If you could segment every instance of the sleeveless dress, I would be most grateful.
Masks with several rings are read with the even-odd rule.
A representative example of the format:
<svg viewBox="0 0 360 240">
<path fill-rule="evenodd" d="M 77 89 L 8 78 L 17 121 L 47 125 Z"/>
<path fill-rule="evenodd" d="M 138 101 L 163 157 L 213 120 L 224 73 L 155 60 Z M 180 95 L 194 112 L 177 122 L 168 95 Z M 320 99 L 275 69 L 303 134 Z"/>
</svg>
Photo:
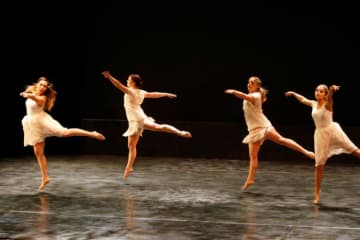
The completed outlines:
<svg viewBox="0 0 360 240">
<path fill-rule="evenodd" d="M 252 103 L 246 100 L 243 101 L 243 107 L 245 122 L 246 122 L 249 133 L 242 141 L 244 143 L 251 143 L 259 141 L 263 142 L 268 131 L 273 127 L 271 123 L 263 113 L 261 96 L 260 92 L 249 93 L 255 98 L 255 103 Z"/>
<path fill-rule="evenodd" d="M 144 122 L 147 121 L 151 121 L 149 117 L 145 114 L 141 106 L 144 100 L 146 91 L 145 90 L 137 89 L 129 89 L 129 93 L 124 94 L 124 106 L 128 123 L 128 128 L 123 134 L 124 137 L 126 137 L 139 133 L 141 137 L 144 129 Z"/>
<path fill-rule="evenodd" d="M 26 115 L 22 118 L 22 123 L 24 135 L 24 146 L 32 146 L 37 143 L 45 141 L 45 138 L 54 136 L 61 137 L 66 128 L 64 127 L 49 114 L 35 101 L 33 99 L 27 98 L 25 102 L 26 110 Z"/>
<path fill-rule="evenodd" d="M 351 141 L 338 123 L 333 121 L 333 112 L 326 109 L 324 105 L 319 108 L 317 102 L 314 102 L 311 113 L 315 126 L 314 140 L 315 160 L 315 166 L 324 165 L 327 161 L 327 159 L 334 155 L 338 155 L 344 153 L 350 154 L 357 149 L 357 146 Z"/>
</svg>

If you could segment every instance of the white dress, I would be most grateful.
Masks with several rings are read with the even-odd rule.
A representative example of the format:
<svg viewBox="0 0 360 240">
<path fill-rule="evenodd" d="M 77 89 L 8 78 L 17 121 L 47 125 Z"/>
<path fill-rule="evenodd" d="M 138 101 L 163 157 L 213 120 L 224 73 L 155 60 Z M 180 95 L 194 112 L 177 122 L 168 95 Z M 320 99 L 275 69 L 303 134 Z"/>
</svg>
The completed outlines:
<svg viewBox="0 0 360 240">
<path fill-rule="evenodd" d="M 346 153 L 350 154 L 357 149 L 357 146 L 350 140 L 341 127 L 338 123 L 333 121 L 333 112 L 326 109 L 324 105 L 319 108 L 317 106 L 317 102 L 314 102 L 311 113 L 315 126 L 314 141 L 314 145 L 316 166 L 325 165 L 327 159 L 334 155 L 337 155 L 342 153 Z"/>
<path fill-rule="evenodd" d="M 243 143 L 251 143 L 259 141 L 263 142 L 268 131 L 273 127 L 271 123 L 263 113 L 262 107 L 261 92 L 250 93 L 255 99 L 255 103 L 250 102 L 246 100 L 243 101 L 243 108 L 245 120 L 249 134 L 243 139 Z"/>
<path fill-rule="evenodd" d="M 136 89 L 129 89 L 129 93 L 128 94 L 124 94 L 124 106 L 128 123 L 128 128 L 123 134 L 124 137 L 130 136 L 138 133 L 141 137 L 144 129 L 144 122 L 149 120 L 149 122 L 151 118 L 150 118 L 146 115 L 141 107 L 141 103 L 142 104 L 145 97 L 146 90 Z"/>
<path fill-rule="evenodd" d="M 45 141 L 45 138 L 54 136 L 61 137 L 66 128 L 62 126 L 59 122 L 52 118 L 52 116 L 46 112 L 44 110 L 37 102 L 29 98 L 27 98 L 25 102 L 26 110 L 26 115 L 22 118 L 22 123 L 24 135 L 24 146 L 28 146 L 28 145 L 32 146 L 37 143 Z"/>
</svg>

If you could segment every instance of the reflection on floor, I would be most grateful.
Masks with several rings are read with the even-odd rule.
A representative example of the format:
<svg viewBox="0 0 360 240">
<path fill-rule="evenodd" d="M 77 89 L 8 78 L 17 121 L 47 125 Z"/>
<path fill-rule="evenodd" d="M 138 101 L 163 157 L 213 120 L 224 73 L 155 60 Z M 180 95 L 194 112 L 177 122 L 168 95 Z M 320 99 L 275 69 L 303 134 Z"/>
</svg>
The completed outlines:
<svg viewBox="0 0 360 240">
<path fill-rule="evenodd" d="M 41 180 L 35 158 L 31 156 L 14 159 L 0 159 L 1 178 L 0 185 L 0 239 L 110 239 L 155 240 L 242 239 L 292 239 L 351 240 L 360 239 L 360 164 L 333 164 L 330 159 L 325 169 L 320 205 L 313 205 L 313 162 L 297 161 L 293 159 L 286 161 L 265 161 L 260 163 L 255 184 L 249 187 L 247 191 L 242 192 L 241 188 L 247 176 L 248 160 L 169 158 L 138 158 L 133 172 L 125 182 L 122 178 L 126 157 L 111 155 L 83 155 L 79 156 L 48 156 L 48 164 L 51 181 L 42 192 L 36 191 Z"/>
</svg>

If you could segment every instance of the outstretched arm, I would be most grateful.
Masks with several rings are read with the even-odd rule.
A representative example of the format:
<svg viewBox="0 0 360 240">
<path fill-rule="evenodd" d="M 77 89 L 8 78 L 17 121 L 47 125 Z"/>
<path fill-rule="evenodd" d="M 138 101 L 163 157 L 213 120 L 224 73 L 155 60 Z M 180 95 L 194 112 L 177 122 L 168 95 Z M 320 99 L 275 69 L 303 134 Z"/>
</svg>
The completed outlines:
<svg viewBox="0 0 360 240">
<path fill-rule="evenodd" d="M 175 94 L 163 92 L 147 92 L 146 94 L 145 92 L 145 97 L 148 98 L 161 98 L 163 97 L 174 98 L 178 97 Z"/>
<path fill-rule="evenodd" d="M 116 88 L 125 93 L 129 93 L 129 88 L 123 84 L 117 79 L 113 77 L 109 71 L 103 71 L 102 74 L 105 78 L 109 79 L 110 81 Z"/>
<path fill-rule="evenodd" d="M 313 103 L 313 101 L 308 99 L 302 95 L 299 94 L 293 91 L 287 91 L 286 93 L 285 91 L 285 96 L 292 96 L 300 102 L 307 106 L 312 107 Z"/>
<path fill-rule="evenodd" d="M 241 98 L 241 99 L 249 101 L 253 103 L 255 103 L 255 99 L 252 95 L 233 89 L 229 89 L 225 90 L 225 92 L 226 94 L 230 94 L 236 96 L 237 98 Z"/>
</svg>

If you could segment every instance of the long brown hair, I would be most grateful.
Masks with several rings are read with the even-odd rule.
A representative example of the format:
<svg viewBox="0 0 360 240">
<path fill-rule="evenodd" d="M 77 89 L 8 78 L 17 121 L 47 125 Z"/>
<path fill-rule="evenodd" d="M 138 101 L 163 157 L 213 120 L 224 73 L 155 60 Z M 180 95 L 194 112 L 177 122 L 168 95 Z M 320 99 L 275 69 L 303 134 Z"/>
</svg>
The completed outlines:
<svg viewBox="0 0 360 240">
<path fill-rule="evenodd" d="M 44 94 L 46 97 L 45 105 L 43 106 L 45 111 L 46 111 L 50 112 L 54 106 L 57 94 L 57 92 L 58 91 L 54 90 L 53 85 L 46 77 L 42 76 L 38 78 L 36 82 L 31 85 L 28 85 L 26 88 L 25 92 L 30 93 L 35 93 L 37 85 L 40 81 L 46 81 L 48 85 L 46 90 L 44 93 Z"/>
</svg>

